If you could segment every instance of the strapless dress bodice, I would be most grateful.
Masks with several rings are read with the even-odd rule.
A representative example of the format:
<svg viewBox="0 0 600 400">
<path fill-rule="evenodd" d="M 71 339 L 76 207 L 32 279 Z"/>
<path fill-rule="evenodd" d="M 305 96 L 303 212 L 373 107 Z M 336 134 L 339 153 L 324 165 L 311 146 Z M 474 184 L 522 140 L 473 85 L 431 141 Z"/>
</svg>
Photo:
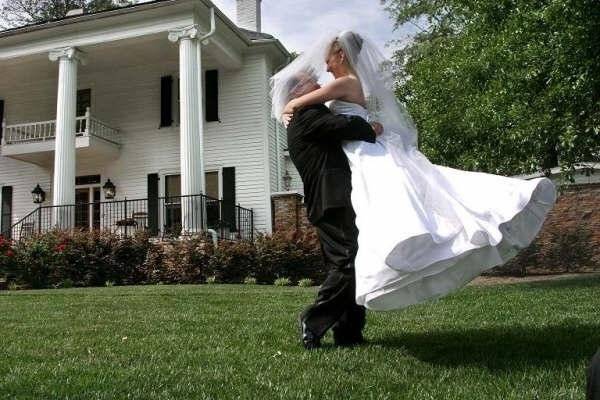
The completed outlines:
<svg viewBox="0 0 600 400">
<path fill-rule="evenodd" d="M 337 115 L 342 114 L 359 116 L 365 119 L 368 119 L 368 110 L 359 104 L 340 100 L 333 100 L 329 103 L 329 107 L 332 112 Z"/>
</svg>

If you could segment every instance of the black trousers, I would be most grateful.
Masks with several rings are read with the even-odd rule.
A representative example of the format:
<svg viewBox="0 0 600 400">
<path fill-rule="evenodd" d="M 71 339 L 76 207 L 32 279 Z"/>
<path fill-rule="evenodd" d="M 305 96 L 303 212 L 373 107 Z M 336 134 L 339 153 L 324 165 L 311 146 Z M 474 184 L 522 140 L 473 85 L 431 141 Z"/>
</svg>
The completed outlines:
<svg viewBox="0 0 600 400">
<path fill-rule="evenodd" d="M 352 207 L 327 209 L 322 217 L 315 223 L 325 263 L 329 269 L 328 275 L 319 290 L 315 302 L 303 311 L 301 318 L 313 334 L 322 337 L 328 329 L 333 327 L 334 335 L 340 338 L 352 338 L 361 333 L 365 323 L 365 308 L 356 304 L 355 299 L 356 286 L 354 264 L 358 246 L 357 242 L 358 230 L 355 224 L 355 214 Z"/>
</svg>

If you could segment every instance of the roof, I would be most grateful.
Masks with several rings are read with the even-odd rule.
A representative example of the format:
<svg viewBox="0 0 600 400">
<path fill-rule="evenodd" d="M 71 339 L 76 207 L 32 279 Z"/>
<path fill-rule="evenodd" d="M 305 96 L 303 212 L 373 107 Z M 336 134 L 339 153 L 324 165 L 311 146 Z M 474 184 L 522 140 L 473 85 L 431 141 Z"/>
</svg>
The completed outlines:
<svg viewBox="0 0 600 400">
<path fill-rule="evenodd" d="M 100 11 L 74 15 L 25 25 L 0 31 L 0 38 L 49 28 L 56 26 L 96 19 L 100 17 L 119 15 L 137 11 L 137 9 L 146 9 L 151 8 L 158 3 L 170 2 L 174 3 L 178 0 L 154 0 L 146 2 L 134 4 L 126 6 L 107 9 Z M 265 33 L 252 31 L 238 27 L 239 31 L 243 33 L 246 38 L 251 41 L 277 40 L 274 36 Z M 210 2 L 213 7 L 218 8 Z M 232 23 L 231 25 L 236 25 Z"/>
<path fill-rule="evenodd" d="M 574 165 L 574 171 L 580 171 L 600 170 L 600 163 L 592 161 L 591 162 L 581 163 Z M 528 180 L 547 176 L 542 172 L 534 172 L 536 173 L 516 175 L 512 177 L 517 178 Z M 550 169 L 550 176 L 560 175 L 562 172 L 561 166 L 558 166 Z"/>
</svg>

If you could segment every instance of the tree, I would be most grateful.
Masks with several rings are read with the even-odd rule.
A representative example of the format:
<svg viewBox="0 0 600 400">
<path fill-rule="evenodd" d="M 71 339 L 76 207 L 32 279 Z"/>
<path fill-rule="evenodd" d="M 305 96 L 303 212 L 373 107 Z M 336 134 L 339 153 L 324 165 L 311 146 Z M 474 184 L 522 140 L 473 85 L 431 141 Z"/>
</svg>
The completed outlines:
<svg viewBox="0 0 600 400">
<path fill-rule="evenodd" d="M 125 0 L 5 0 L 0 2 L 0 29 L 8 29 L 30 24 L 40 23 L 63 18 L 65 17 L 68 11 L 72 9 L 83 8 L 84 13 L 89 13 L 127 6 L 135 3 L 135 1 Z"/>
<path fill-rule="evenodd" d="M 420 131 L 421 148 L 434 162 L 459 168 L 506 174 L 513 174 L 547 170 L 559 164 L 569 174 L 578 162 L 600 160 L 600 25 L 600 8 L 595 0 L 382 0 L 398 26 L 411 22 L 427 21 L 427 29 L 416 35 L 412 43 L 395 53 L 394 61 L 398 79 L 397 95 L 406 104 Z"/>
</svg>

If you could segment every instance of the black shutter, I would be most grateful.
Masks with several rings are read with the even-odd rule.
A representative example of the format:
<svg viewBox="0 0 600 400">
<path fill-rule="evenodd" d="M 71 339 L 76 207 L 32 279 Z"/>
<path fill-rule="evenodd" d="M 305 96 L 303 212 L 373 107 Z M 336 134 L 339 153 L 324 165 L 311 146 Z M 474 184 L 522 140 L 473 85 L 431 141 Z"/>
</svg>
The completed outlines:
<svg viewBox="0 0 600 400">
<path fill-rule="evenodd" d="M 149 233 L 154 236 L 158 235 L 159 219 L 159 178 L 158 174 L 148 174 L 147 178 L 148 204 L 148 225 Z"/>
<path fill-rule="evenodd" d="M 173 122 L 172 109 L 172 95 L 173 79 L 171 75 L 161 77 L 161 118 L 160 127 L 171 126 Z"/>
<path fill-rule="evenodd" d="M 3 130 L 2 123 L 4 119 L 4 100 L 0 100 L 0 143 L 1 143 L 3 135 Z"/>
<path fill-rule="evenodd" d="M 235 184 L 235 167 L 229 167 L 227 168 L 223 168 L 222 174 L 223 182 L 223 201 L 222 220 L 229 225 L 232 231 L 237 231 L 236 222 L 236 210 L 235 203 L 236 205 Z"/>
<path fill-rule="evenodd" d="M 8 237 L 11 237 L 12 215 L 12 204 L 13 190 L 12 186 L 3 186 L 2 189 L 2 200 L 0 218 L 1 222 L 0 223 L 1 228 L 0 233 L 4 234 Z"/>
<path fill-rule="evenodd" d="M 219 121 L 218 96 L 218 70 L 209 70 L 205 72 L 205 118 L 207 122 Z"/>
</svg>

